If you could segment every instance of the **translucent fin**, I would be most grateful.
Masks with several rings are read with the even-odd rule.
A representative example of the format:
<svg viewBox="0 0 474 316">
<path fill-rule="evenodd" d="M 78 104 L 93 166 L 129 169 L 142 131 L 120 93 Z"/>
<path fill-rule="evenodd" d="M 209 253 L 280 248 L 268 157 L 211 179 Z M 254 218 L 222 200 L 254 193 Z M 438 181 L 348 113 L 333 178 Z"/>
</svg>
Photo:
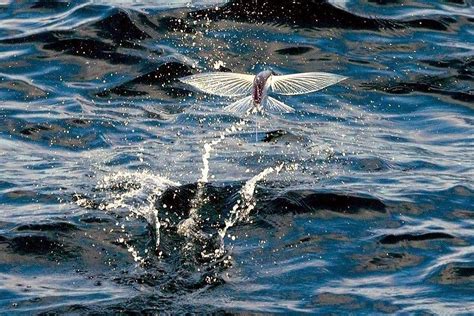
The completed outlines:
<svg viewBox="0 0 474 316">
<path fill-rule="evenodd" d="M 248 97 L 243 98 L 225 107 L 224 110 L 231 112 L 240 114 L 244 114 L 250 111 L 254 108 L 254 105 L 252 96 L 248 96 Z"/>
<path fill-rule="evenodd" d="M 285 95 L 292 95 L 303 94 L 317 91 L 348 78 L 346 77 L 330 73 L 318 72 L 310 72 L 304 73 L 277 76 L 272 76 L 271 88 L 274 93 Z"/>
<path fill-rule="evenodd" d="M 271 97 L 267 97 L 269 98 L 266 101 L 266 103 L 263 108 L 271 112 L 279 112 L 284 113 L 295 112 L 294 108 L 291 107 L 287 105 L 282 102 Z"/>
<path fill-rule="evenodd" d="M 251 93 L 254 79 L 254 75 L 225 72 L 213 72 L 209 73 L 203 73 L 185 77 L 178 79 L 182 82 L 192 86 L 198 90 L 210 94 L 231 97 L 247 95 Z"/>
</svg>

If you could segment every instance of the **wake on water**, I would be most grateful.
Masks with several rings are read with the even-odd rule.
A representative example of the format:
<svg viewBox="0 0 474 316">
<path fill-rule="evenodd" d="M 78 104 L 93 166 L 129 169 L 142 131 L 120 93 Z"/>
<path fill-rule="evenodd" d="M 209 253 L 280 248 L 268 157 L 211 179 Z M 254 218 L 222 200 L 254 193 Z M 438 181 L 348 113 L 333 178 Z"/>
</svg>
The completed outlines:
<svg viewBox="0 0 474 316">
<path fill-rule="evenodd" d="M 200 211 L 208 200 L 205 193 L 205 186 L 208 182 L 210 173 L 210 165 L 209 160 L 216 146 L 222 143 L 230 134 L 243 130 L 247 123 L 246 119 L 242 119 L 225 130 L 214 140 L 203 144 L 201 176 L 198 180 L 194 196 L 191 200 L 188 217 L 180 221 L 177 226 L 177 232 L 186 239 L 185 249 L 189 251 L 201 244 L 214 245 L 211 249 L 204 247 L 199 251 L 202 260 L 215 261 L 221 258 L 226 254 L 224 238 L 236 239 L 228 233 L 229 229 L 238 223 L 247 219 L 256 205 L 254 196 L 257 184 L 272 174 L 277 174 L 283 171 L 294 171 L 299 166 L 295 163 L 286 164 L 281 162 L 272 167 L 266 168 L 245 182 L 238 193 L 240 197 L 230 211 L 228 217 L 224 221 L 224 226 L 216 229 L 215 234 L 206 233 L 201 228 L 202 221 Z M 160 256 L 164 254 L 160 248 L 160 230 L 162 223 L 165 219 L 159 217 L 159 207 L 166 209 L 170 207 L 165 204 L 156 205 L 167 188 L 180 186 L 179 182 L 167 178 L 148 171 L 135 172 L 121 171 L 106 174 L 97 182 L 96 190 L 108 192 L 105 202 L 100 204 L 98 208 L 108 212 L 116 212 L 123 211 L 127 213 L 126 220 L 132 220 L 136 218 L 144 218 L 153 232 L 155 253 Z M 149 254 L 148 248 L 141 251 L 129 242 L 132 236 L 128 231 L 125 224 L 116 222 L 123 234 L 116 242 L 125 245 L 135 261 L 142 264 L 146 262 L 146 258 Z M 84 198 L 80 198 L 75 201 L 79 206 L 86 207 L 91 202 Z"/>
</svg>

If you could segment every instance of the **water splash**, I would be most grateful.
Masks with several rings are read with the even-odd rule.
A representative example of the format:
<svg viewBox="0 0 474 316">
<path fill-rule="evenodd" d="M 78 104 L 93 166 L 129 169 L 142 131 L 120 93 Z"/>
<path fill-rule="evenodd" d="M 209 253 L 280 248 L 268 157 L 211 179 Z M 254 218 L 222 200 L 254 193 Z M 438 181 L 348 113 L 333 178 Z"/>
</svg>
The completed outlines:
<svg viewBox="0 0 474 316">
<path fill-rule="evenodd" d="M 209 180 L 210 174 L 210 157 L 216 146 L 223 142 L 228 136 L 244 128 L 247 121 L 242 119 L 223 131 L 214 141 L 204 143 L 203 149 L 201 175 L 197 182 L 196 192 L 190 203 L 191 207 L 187 218 L 182 220 L 177 226 L 177 232 L 188 240 L 183 250 L 202 249 L 197 252 L 205 259 L 216 260 L 223 257 L 225 250 L 224 240 L 229 229 L 239 222 L 247 219 L 256 205 L 254 197 L 257 183 L 273 173 L 279 174 L 283 170 L 297 170 L 297 164 L 287 165 L 283 163 L 265 169 L 250 179 L 244 184 L 239 192 L 240 198 L 231 210 L 228 218 L 224 220 L 224 226 L 217 230 L 215 234 L 210 234 L 203 231 L 200 210 L 208 201 L 205 195 L 205 187 Z M 152 173 L 148 171 L 136 172 L 121 171 L 104 176 L 98 183 L 96 188 L 101 191 L 108 192 L 107 203 L 100 204 L 99 209 L 106 211 L 125 209 L 131 217 L 140 217 L 146 219 L 154 231 L 156 237 L 155 246 L 156 251 L 160 244 L 160 220 L 156 204 L 166 189 L 172 186 L 179 186 L 179 183 Z M 120 237 L 118 241 L 127 247 L 135 261 L 143 263 L 145 259 L 135 247 L 125 237 Z M 214 237 L 216 242 L 210 249 L 209 246 Z M 85 205 L 83 200 L 78 199 L 76 203 Z M 121 224 L 121 229 L 125 233 L 125 225 Z M 197 248 L 200 244 L 204 248 Z"/>
<path fill-rule="evenodd" d="M 106 204 L 101 204 L 101 209 L 108 211 L 120 209 L 124 209 L 128 211 L 130 215 L 144 218 L 153 227 L 155 234 L 155 249 L 158 249 L 160 242 L 160 220 L 158 214 L 158 210 L 156 207 L 156 203 L 167 187 L 180 185 L 179 183 L 170 180 L 164 177 L 146 171 L 138 172 L 129 172 L 123 171 L 104 176 L 98 183 L 97 189 L 111 193 L 108 199 L 112 201 Z M 119 242 L 125 245 L 136 261 L 143 262 L 143 259 L 135 248 L 127 243 L 127 240 L 121 237 Z M 122 223 L 122 229 L 124 230 L 124 226 Z"/>
<path fill-rule="evenodd" d="M 178 225 L 178 233 L 189 239 L 185 249 L 193 249 L 199 240 L 204 246 L 200 253 L 202 258 L 214 260 L 222 257 L 225 252 L 224 245 L 224 239 L 228 230 L 238 222 L 247 218 L 256 205 L 254 198 L 255 189 L 258 182 L 264 179 L 272 173 L 279 173 L 285 168 L 285 170 L 297 170 L 297 164 L 293 164 L 285 166 L 285 163 L 281 163 L 274 167 L 267 168 L 246 182 L 239 192 L 241 198 L 233 208 L 230 213 L 230 217 L 224 222 L 224 227 L 217 231 L 218 242 L 217 247 L 213 247 L 211 252 L 207 252 L 209 241 L 213 238 L 201 230 L 201 222 L 199 210 L 207 201 L 204 195 L 205 184 L 208 182 L 210 169 L 209 160 L 212 152 L 216 146 L 225 140 L 227 136 L 237 131 L 241 131 L 247 123 L 244 118 L 221 133 L 217 139 L 205 144 L 202 156 L 203 167 L 201 169 L 201 177 L 198 181 L 195 195 L 191 203 L 191 207 L 188 218 L 181 221 Z M 247 111 L 245 117 L 254 113 L 251 111 Z"/>
<path fill-rule="evenodd" d="M 181 222 L 178 227 L 178 233 L 189 238 L 203 238 L 202 232 L 198 230 L 200 219 L 198 209 L 205 203 L 204 194 L 204 189 L 205 185 L 208 181 L 210 168 L 209 164 L 209 160 L 214 147 L 224 141 L 227 136 L 237 131 L 241 131 L 247 122 L 243 119 L 233 125 L 220 134 L 219 138 L 216 139 L 209 143 L 204 143 L 204 151 L 202 155 L 202 160 L 203 166 L 201 169 L 201 177 L 197 183 L 197 188 L 195 196 L 191 203 L 191 207 L 189 217 Z"/>
<path fill-rule="evenodd" d="M 274 167 L 268 167 L 247 181 L 239 192 L 241 198 L 232 208 L 229 218 L 225 220 L 225 226 L 217 231 L 220 239 L 220 247 L 210 254 L 201 253 L 202 256 L 208 258 L 212 257 L 217 258 L 223 256 L 225 252 L 224 245 L 225 247 L 224 239 L 229 229 L 239 222 L 247 219 L 256 205 L 256 201 L 254 197 L 257 183 L 263 180 L 271 174 L 274 173 L 278 174 L 283 170 L 292 171 L 297 170 L 298 166 L 297 164 L 293 164 L 285 165 L 285 163 L 281 163 Z M 232 235 L 228 237 L 235 239 Z"/>
<path fill-rule="evenodd" d="M 219 230 L 219 234 L 223 239 L 225 235 L 229 228 L 236 224 L 239 220 L 243 220 L 248 217 L 250 213 L 255 207 L 256 203 L 253 197 L 255 192 L 256 186 L 258 182 L 264 179 L 269 175 L 274 172 L 277 174 L 283 169 L 285 163 L 281 163 L 275 167 L 269 167 L 264 170 L 247 181 L 240 191 L 241 200 L 238 200 L 232 209 L 230 216 L 225 222 L 225 227 Z"/>
</svg>

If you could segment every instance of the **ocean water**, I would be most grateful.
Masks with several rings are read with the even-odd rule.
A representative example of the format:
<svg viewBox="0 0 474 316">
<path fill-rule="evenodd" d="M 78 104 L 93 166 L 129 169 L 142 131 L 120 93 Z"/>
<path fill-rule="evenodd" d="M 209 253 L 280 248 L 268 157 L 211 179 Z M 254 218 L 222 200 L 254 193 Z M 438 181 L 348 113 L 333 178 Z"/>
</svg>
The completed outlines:
<svg viewBox="0 0 474 316">
<path fill-rule="evenodd" d="M 472 0 L 385 0 L 295 1 L 209 0 L 195 1 L 0 1 L 0 314 L 75 313 L 79 314 L 219 312 L 226 313 L 385 313 L 472 314 L 474 310 L 474 27 L 474 12 Z M 266 68 L 282 74 L 319 70 L 344 75 L 350 79 L 313 94 L 278 98 L 296 109 L 295 113 L 240 116 L 222 110 L 233 100 L 197 93 L 176 79 L 203 71 L 258 72 Z"/>
</svg>

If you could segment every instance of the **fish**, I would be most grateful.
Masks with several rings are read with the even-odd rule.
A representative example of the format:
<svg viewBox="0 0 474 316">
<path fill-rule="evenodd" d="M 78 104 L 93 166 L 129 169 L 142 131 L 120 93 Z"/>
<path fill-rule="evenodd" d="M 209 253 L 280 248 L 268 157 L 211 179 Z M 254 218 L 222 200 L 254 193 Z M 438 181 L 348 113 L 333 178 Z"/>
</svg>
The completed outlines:
<svg viewBox="0 0 474 316">
<path fill-rule="evenodd" d="M 244 97 L 223 108 L 227 111 L 239 114 L 255 113 L 267 111 L 285 113 L 294 112 L 295 109 L 268 95 L 271 93 L 282 95 L 297 95 L 315 92 L 337 83 L 346 79 L 347 77 L 335 74 L 323 72 L 311 72 L 283 75 L 279 75 L 271 70 L 264 70 L 255 75 L 227 72 L 210 72 L 191 75 L 178 79 L 185 84 L 189 85 L 202 92 L 209 94 L 225 97 Z"/>
</svg>

